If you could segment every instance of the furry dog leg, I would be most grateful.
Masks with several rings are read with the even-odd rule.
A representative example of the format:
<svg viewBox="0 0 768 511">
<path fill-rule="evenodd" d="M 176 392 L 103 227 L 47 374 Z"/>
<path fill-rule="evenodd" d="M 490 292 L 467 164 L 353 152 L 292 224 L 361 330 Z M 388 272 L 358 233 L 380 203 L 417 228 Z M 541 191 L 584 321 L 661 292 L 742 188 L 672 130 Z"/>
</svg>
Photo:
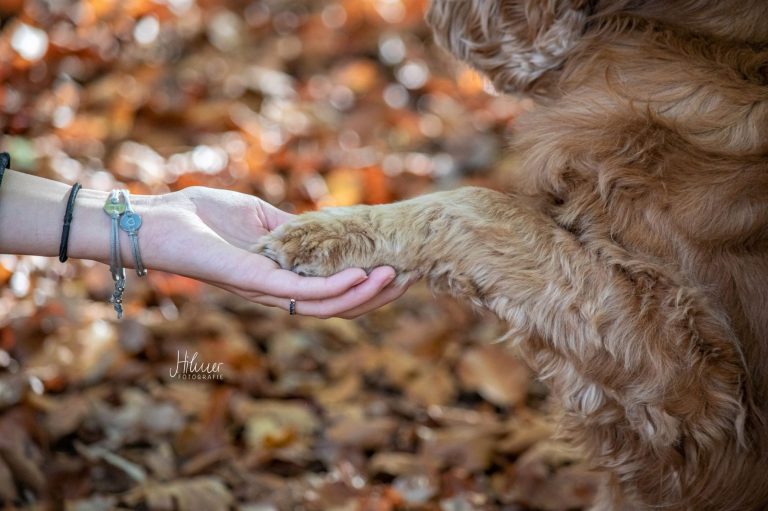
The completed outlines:
<svg viewBox="0 0 768 511">
<path fill-rule="evenodd" d="M 565 429 L 586 446 L 599 465 L 613 472 L 627 494 L 648 504 L 681 502 L 684 494 L 694 504 L 707 502 L 709 482 L 700 468 L 717 461 L 724 450 L 742 450 L 746 408 L 744 364 L 736 340 L 724 314 L 709 305 L 703 295 L 663 267 L 623 255 L 620 248 L 608 244 L 596 251 L 587 248 L 572 234 L 524 198 L 479 188 L 462 188 L 389 205 L 338 208 L 302 215 L 259 241 L 255 250 L 277 261 L 284 268 L 310 275 L 328 275 L 350 266 L 370 267 L 392 264 L 402 276 L 425 276 L 435 289 L 444 290 L 492 310 L 511 326 L 509 338 L 517 342 L 531 366 L 550 384 L 566 410 Z"/>
</svg>

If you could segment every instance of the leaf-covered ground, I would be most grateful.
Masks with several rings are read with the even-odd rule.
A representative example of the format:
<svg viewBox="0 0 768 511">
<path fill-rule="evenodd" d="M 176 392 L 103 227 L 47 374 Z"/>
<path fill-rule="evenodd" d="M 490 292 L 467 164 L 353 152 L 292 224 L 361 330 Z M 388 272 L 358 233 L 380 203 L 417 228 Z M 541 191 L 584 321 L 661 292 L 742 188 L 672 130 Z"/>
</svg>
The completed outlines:
<svg viewBox="0 0 768 511">
<path fill-rule="evenodd" d="M 546 391 L 502 343 L 503 326 L 493 318 L 415 285 L 401 300 L 355 321 L 290 318 L 285 312 L 259 307 L 188 279 L 152 272 L 147 280 L 129 280 L 125 320 L 116 322 L 107 303 L 112 281 L 103 265 L 6 255 L 0 257 L 0 497 L 5 509 L 240 511 L 541 510 L 583 509 L 592 499 L 599 479 L 566 444 L 552 439 L 556 421 L 548 417 Z M 426 2 L 393 0 L 291 1 L 151 0 L 0 0 L 0 147 L 11 152 L 17 169 L 105 190 L 122 181 L 135 193 L 160 193 L 193 185 L 224 187 L 258 195 L 286 209 L 298 211 L 324 206 L 385 202 L 468 183 L 499 187 L 515 176 L 515 158 L 506 147 L 516 116 L 531 104 L 494 95 L 479 77 L 435 48 L 422 18 Z M 180 357 L 197 355 L 197 361 L 220 364 L 220 378 L 195 379 L 172 377 Z"/>
</svg>

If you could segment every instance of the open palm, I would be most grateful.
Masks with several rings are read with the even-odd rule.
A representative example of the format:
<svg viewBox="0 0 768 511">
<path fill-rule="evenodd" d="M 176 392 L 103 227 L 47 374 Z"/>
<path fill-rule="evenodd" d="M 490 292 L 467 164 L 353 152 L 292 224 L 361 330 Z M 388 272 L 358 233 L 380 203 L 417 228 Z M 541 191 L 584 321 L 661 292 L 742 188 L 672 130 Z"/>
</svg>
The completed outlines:
<svg viewBox="0 0 768 511">
<path fill-rule="evenodd" d="M 363 269 L 348 269 L 330 277 L 301 277 L 289 271 L 280 269 L 276 263 L 249 250 L 258 238 L 294 217 L 253 196 L 231 191 L 201 187 L 191 187 L 183 190 L 162 196 L 152 206 L 152 214 L 157 220 L 147 224 L 146 242 L 154 245 L 157 260 L 149 262 L 153 268 L 171 271 L 202 280 L 237 294 L 257 303 L 287 309 L 291 298 L 297 299 L 297 312 L 303 315 L 353 317 L 367 312 L 399 297 L 408 287 L 387 287 L 394 277 L 394 270 L 387 266 L 374 269 L 368 276 Z"/>
</svg>

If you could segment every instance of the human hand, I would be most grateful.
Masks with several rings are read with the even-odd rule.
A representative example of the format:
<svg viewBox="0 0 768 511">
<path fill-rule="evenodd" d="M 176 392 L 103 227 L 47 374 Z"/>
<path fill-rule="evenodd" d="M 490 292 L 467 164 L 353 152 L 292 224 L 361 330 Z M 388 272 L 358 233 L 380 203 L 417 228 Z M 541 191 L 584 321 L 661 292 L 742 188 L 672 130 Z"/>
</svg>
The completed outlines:
<svg viewBox="0 0 768 511">
<path fill-rule="evenodd" d="M 157 196 L 131 195 L 131 204 L 143 220 L 138 240 L 145 267 L 195 278 L 223 288 L 258 303 L 287 309 L 291 298 L 297 299 L 296 311 L 303 315 L 353 317 L 378 307 L 400 296 L 408 286 L 387 286 L 395 275 L 391 267 L 377 267 L 367 276 L 362 269 L 352 268 L 326 278 L 306 278 L 279 268 L 272 260 L 252 252 L 258 239 L 292 217 L 255 197 L 231 191 L 197 187 L 191 187 L 181 191 Z M 0 219 L 0 249 L 5 253 L 53 256 L 58 255 L 61 232 L 61 218 L 70 188 L 65 184 L 8 169 L 5 173 Z M 83 188 L 78 195 L 69 240 L 69 257 L 109 263 L 111 222 L 103 208 L 109 192 Z M 128 266 L 135 264 L 127 234 L 121 231 L 122 263 Z"/>
<path fill-rule="evenodd" d="M 249 251 L 259 238 L 294 217 L 253 196 L 231 191 L 201 187 L 191 187 L 177 192 L 137 201 L 146 217 L 139 237 L 147 267 L 192 277 L 230 291 L 256 303 L 288 309 L 290 298 L 297 300 L 296 311 L 300 315 L 352 318 L 379 307 L 397 298 L 404 293 L 409 285 L 389 286 L 396 273 L 388 265 L 376 268 L 368 275 L 360 268 L 348 269 L 329 277 L 304 277 L 280 268 L 274 261 Z"/>
</svg>

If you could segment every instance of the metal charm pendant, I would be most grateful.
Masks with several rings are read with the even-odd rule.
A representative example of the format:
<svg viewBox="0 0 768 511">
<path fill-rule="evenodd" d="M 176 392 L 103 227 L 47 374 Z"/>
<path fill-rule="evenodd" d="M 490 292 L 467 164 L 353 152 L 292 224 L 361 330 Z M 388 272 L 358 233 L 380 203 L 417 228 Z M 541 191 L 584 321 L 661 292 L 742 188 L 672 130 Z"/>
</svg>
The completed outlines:
<svg viewBox="0 0 768 511">
<path fill-rule="evenodd" d="M 124 202 L 120 202 L 118 196 L 111 196 L 109 200 L 104 204 L 104 210 L 109 216 L 116 217 L 122 214 L 126 211 L 126 206 Z"/>
<path fill-rule="evenodd" d="M 122 304 L 122 296 L 125 288 L 125 284 L 124 279 L 118 279 L 115 283 L 115 288 L 109 302 L 112 303 L 118 319 L 122 318 L 123 311 Z"/>
<path fill-rule="evenodd" d="M 120 193 L 116 190 L 111 193 L 104 206 L 104 211 L 111 219 L 110 246 L 110 271 L 115 284 L 115 288 L 109 302 L 112 303 L 117 315 L 118 319 L 122 318 L 122 297 L 125 287 L 125 272 L 122 265 L 119 242 L 119 227 L 118 227 L 120 216 L 126 211 L 127 205 L 121 198 Z"/>
<path fill-rule="evenodd" d="M 123 312 L 122 304 L 125 287 L 125 268 L 123 267 L 120 248 L 120 240 L 119 229 L 127 232 L 131 243 L 131 247 L 136 264 L 136 271 L 139 276 L 144 276 L 147 272 L 142 262 L 138 240 L 138 232 L 142 223 L 141 217 L 133 209 L 130 203 L 128 190 L 112 190 L 103 208 L 105 212 L 111 219 L 110 246 L 110 269 L 115 287 L 109 302 L 112 304 L 117 314 L 118 319 L 122 318 Z"/>
<path fill-rule="evenodd" d="M 119 228 L 128 233 L 134 258 L 136 265 L 136 272 L 138 276 L 145 276 L 147 271 L 143 264 L 138 239 L 138 232 L 142 224 L 142 220 L 140 215 L 136 213 L 131 205 L 128 191 L 124 190 L 122 194 L 125 200 L 126 210 L 120 217 L 119 222 Z"/>
<path fill-rule="evenodd" d="M 134 233 L 140 229 L 142 223 L 141 216 L 132 211 L 126 211 L 121 217 L 119 223 L 120 228 L 125 231 L 129 233 Z"/>
</svg>

